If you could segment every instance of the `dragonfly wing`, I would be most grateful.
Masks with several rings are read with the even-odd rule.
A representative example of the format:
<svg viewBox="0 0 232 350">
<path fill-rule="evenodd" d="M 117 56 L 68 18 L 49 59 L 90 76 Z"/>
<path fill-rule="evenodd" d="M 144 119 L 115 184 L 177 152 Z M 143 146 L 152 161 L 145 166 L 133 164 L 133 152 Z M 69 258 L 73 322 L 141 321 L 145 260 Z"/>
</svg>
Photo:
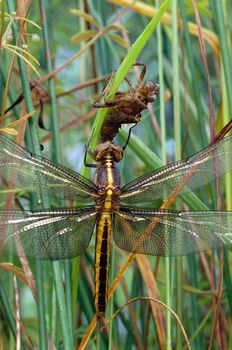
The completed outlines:
<svg viewBox="0 0 232 350">
<path fill-rule="evenodd" d="M 158 256 L 174 256 L 185 255 L 193 253 L 205 251 L 217 247 L 222 244 L 232 248 L 232 212 L 206 211 L 196 211 L 192 212 L 188 211 L 183 212 L 167 210 L 160 210 L 127 208 L 123 208 L 115 214 L 115 220 L 113 233 L 116 244 L 122 249 L 135 253 L 139 253 Z"/>
<path fill-rule="evenodd" d="M 42 157 L 34 155 L 19 145 L 3 135 L 0 135 L 0 183 L 10 186 L 12 188 L 19 188 L 31 192 L 35 192 L 39 195 L 46 193 L 48 196 L 60 199 L 80 200 L 81 204 L 92 203 L 97 195 L 97 190 L 95 185 L 84 177 L 77 173 L 67 168 L 52 162 Z"/>
<path fill-rule="evenodd" d="M 160 199 L 164 200 L 170 197 L 175 197 L 178 195 L 182 195 L 210 182 L 215 178 L 224 174 L 232 169 L 232 136 L 230 136 L 213 145 L 206 148 L 200 152 L 185 160 L 179 161 L 162 168 L 157 171 L 152 172 L 138 178 L 122 188 L 120 198 L 125 203 L 131 204 L 150 201 Z"/>
<path fill-rule="evenodd" d="M 54 260 L 74 257 L 81 254 L 87 247 L 91 239 L 96 219 L 96 215 L 95 208 L 81 210 L 63 209 L 54 210 L 22 211 L 10 210 L 0 211 L 0 226 L 2 250 L 24 257 L 26 256 L 41 259 L 49 259 Z"/>
</svg>

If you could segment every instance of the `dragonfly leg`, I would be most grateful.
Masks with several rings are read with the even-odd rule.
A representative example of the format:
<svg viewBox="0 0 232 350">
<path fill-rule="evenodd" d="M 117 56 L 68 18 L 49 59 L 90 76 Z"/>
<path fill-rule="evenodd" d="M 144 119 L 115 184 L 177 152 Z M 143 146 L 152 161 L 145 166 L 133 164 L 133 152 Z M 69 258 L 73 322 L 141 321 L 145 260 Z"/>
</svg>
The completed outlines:
<svg viewBox="0 0 232 350">
<path fill-rule="evenodd" d="M 94 158 L 94 157 L 93 153 L 90 148 L 90 144 L 93 136 L 94 130 L 93 131 L 86 146 L 85 147 L 84 163 L 86 167 L 95 168 L 97 167 L 97 164 L 89 163 L 87 161 L 87 154 L 89 154 L 93 160 Z"/>
</svg>

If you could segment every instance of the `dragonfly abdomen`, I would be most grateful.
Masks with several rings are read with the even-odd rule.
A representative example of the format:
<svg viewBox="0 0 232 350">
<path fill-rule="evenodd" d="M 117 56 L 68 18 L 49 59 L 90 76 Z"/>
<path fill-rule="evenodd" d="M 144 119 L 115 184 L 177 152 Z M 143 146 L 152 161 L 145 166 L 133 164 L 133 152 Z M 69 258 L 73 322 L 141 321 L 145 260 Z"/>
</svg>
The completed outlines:
<svg viewBox="0 0 232 350">
<path fill-rule="evenodd" d="M 107 293 L 108 295 L 108 277 L 109 263 L 110 245 L 110 241 L 112 225 L 112 217 L 110 212 L 103 212 L 100 216 L 97 223 L 96 239 L 95 262 L 95 298 L 94 302 L 96 311 L 98 317 L 103 317 L 105 313 L 105 310 L 108 298 Z"/>
</svg>

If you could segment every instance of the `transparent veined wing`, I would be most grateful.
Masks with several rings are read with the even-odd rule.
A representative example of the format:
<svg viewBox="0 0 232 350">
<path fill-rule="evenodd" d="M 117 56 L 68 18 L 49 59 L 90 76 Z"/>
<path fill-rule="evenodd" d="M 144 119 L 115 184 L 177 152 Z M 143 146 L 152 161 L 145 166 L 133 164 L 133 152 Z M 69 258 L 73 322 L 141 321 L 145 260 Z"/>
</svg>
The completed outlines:
<svg viewBox="0 0 232 350">
<path fill-rule="evenodd" d="M 42 157 L 34 155 L 19 145 L 3 135 L 0 135 L 0 181 L 1 187 L 11 186 L 11 188 L 19 188 L 30 192 L 34 192 L 40 195 L 45 193 L 50 197 L 61 199 L 80 200 L 81 204 L 93 203 L 95 198 L 97 197 L 97 189 L 95 185 L 84 177 L 77 173 L 67 168 L 52 162 Z"/>
<path fill-rule="evenodd" d="M 81 254 L 89 245 L 93 232 L 96 220 L 96 215 L 95 208 L 82 209 L 84 210 L 67 209 L 28 211 L 6 210 L 0 211 L 1 250 L 24 257 L 32 257 L 40 259 L 49 259 L 54 260 L 74 257 Z"/>
<path fill-rule="evenodd" d="M 232 249 L 232 212 L 208 211 L 183 211 L 161 210 L 146 209 L 126 208 L 121 208 L 115 215 L 113 234 L 115 242 L 121 249 L 135 253 L 139 253 L 158 256 L 174 256 L 185 255 L 205 251 L 219 246 L 220 244 Z"/>
<path fill-rule="evenodd" d="M 145 202 L 160 199 L 164 200 L 171 196 L 181 195 L 194 190 L 210 182 L 216 177 L 220 176 L 231 170 L 232 170 L 232 136 L 230 136 L 211 146 L 209 146 L 198 153 L 187 159 L 179 161 L 164 167 L 156 171 L 151 172 L 140 177 L 129 183 L 122 188 L 120 197 L 123 203 L 134 204 L 134 203 Z"/>
</svg>

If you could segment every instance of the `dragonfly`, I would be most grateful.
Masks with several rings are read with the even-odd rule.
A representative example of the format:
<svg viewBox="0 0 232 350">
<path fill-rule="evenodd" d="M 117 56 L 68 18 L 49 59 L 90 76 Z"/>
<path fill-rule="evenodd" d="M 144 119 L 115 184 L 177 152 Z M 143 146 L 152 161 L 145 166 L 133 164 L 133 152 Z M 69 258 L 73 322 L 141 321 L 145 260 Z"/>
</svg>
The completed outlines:
<svg viewBox="0 0 232 350">
<path fill-rule="evenodd" d="M 116 166 L 123 156 L 123 151 L 121 147 L 109 141 L 98 144 L 91 154 L 96 163 L 96 171 L 92 182 L 78 173 L 30 152 L 3 135 L 0 135 L 0 178 L 2 183 L 10 189 L 15 188 L 23 189 L 25 194 L 36 193 L 40 198 L 45 192 L 50 199 L 64 200 L 68 203 L 66 207 L 34 210 L 0 210 L 0 226 L 2 249 L 19 256 L 53 260 L 73 258 L 81 254 L 87 249 L 96 225 L 95 262 L 95 291 L 94 304 L 98 318 L 104 317 L 107 301 L 111 233 L 117 246 L 126 251 L 157 256 L 178 256 L 201 252 L 223 245 L 232 248 L 232 211 L 180 211 L 169 209 L 154 208 L 154 199 L 164 201 L 177 195 L 182 196 L 197 189 L 224 174 L 232 169 L 232 136 L 226 137 L 219 142 L 211 145 L 187 159 L 179 161 L 139 177 L 122 187 L 120 183 L 120 173 Z"/>
</svg>

